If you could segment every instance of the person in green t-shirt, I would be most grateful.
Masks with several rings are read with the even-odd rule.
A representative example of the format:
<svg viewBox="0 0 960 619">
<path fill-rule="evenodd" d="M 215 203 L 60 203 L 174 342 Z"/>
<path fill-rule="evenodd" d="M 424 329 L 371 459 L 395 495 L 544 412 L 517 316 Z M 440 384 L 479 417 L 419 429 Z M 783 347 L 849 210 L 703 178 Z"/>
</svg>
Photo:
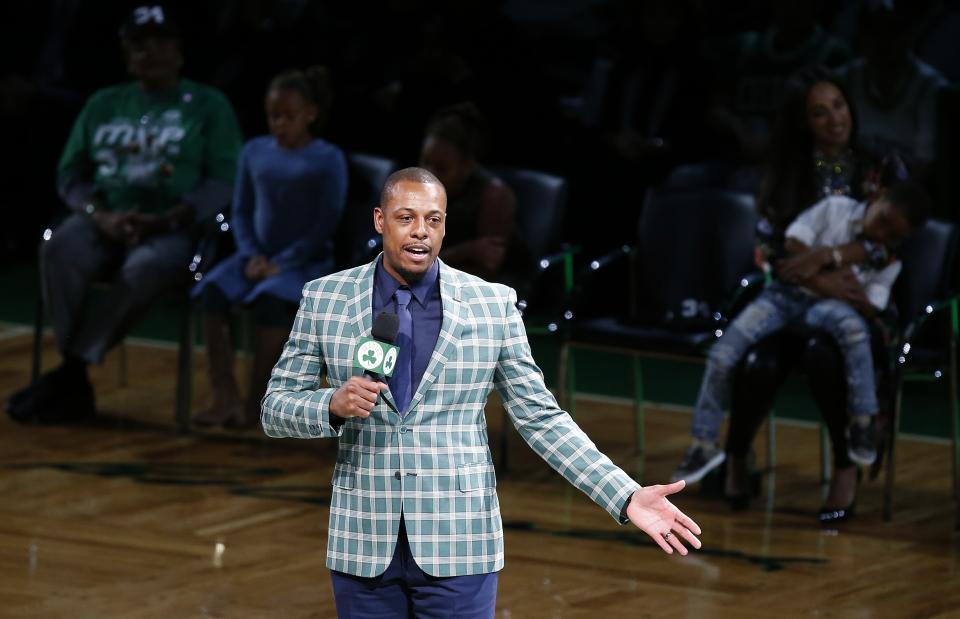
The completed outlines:
<svg viewBox="0 0 960 619">
<path fill-rule="evenodd" d="M 8 403 L 8 412 L 19 421 L 52 422 L 71 420 L 95 414 L 93 391 L 87 375 L 87 364 L 100 362 L 107 351 L 124 336 L 131 323 L 162 291 L 183 283 L 194 247 L 190 223 L 212 216 L 230 201 L 241 137 L 232 106 L 221 92 L 181 77 L 182 56 L 178 30 L 159 5 L 137 7 L 119 30 L 128 69 L 135 81 L 99 90 L 88 100 L 72 129 L 58 167 L 58 192 L 72 212 L 40 250 L 43 293 L 64 362 L 33 385 L 15 394 Z M 111 285 L 97 312 L 83 312 L 90 284 L 107 276 Z"/>
</svg>

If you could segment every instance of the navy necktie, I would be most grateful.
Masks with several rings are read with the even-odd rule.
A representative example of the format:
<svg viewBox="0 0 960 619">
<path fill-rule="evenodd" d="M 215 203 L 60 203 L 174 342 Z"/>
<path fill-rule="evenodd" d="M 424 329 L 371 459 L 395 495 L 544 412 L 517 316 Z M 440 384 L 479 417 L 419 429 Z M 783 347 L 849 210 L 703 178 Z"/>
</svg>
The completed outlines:
<svg viewBox="0 0 960 619">
<path fill-rule="evenodd" d="M 394 399 L 398 409 L 402 415 L 406 414 L 408 406 L 412 398 L 413 388 L 412 382 L 413 350 L 413 325 L 409 305 L 412 295 L 411 290 L 404 288 L 398 288 L 395 293 L 397 315 L 399 319 L 399 329 L 397 339 L 399 350 L 394 377 L 394 383 L 396 387 L 393 391 Z"/>
</svg>

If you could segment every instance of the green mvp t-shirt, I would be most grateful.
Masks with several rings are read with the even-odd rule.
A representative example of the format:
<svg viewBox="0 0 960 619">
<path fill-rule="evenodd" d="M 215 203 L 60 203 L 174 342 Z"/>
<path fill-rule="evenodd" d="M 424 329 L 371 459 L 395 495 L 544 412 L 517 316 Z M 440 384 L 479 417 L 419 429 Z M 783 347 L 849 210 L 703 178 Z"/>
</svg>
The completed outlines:
<svg viewBox="0 0 960 619">
<path fill-rule="evenodd" d="M 136 81 L 99 90 L 91 97 L 76 120 L 58 166 L 58 182 L 79 178 L 91 179 L 109 208 L 116 210 L 138 209 L 144 212 L 160 212 L 177 203 L 204 178 L 213 178 L 232 183 L 242 139 L 233 109 L 224 95 L 216 89 L 182 78 L 174 90 L 160 95 L 145 93 Z"/>
</svg>

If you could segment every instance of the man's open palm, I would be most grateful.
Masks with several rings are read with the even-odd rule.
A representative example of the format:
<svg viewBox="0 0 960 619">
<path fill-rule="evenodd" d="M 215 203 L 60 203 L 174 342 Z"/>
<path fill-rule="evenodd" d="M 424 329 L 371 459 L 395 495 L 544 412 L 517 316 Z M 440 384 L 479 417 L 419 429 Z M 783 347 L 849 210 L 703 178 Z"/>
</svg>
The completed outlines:
<svg viewBox="0 0 960 619">
<path fill-rule="evenodd" d="M 701 541 L 696 537 L 702 533 L 700 527 L 671 503 L 666 497 L 683 489 L 686 483 L 681 480 L 668 485 L 656 485 L 640 488 L 632 496 L 627 509 L 627 516 L 633 524 L 649 535 L 667 554 L 672 554 L 675 548 L 681 555 L 686 555 L 689 551 L 679 538 L 686 540 L 694 549 L 701 548 Z"/>
</svg>

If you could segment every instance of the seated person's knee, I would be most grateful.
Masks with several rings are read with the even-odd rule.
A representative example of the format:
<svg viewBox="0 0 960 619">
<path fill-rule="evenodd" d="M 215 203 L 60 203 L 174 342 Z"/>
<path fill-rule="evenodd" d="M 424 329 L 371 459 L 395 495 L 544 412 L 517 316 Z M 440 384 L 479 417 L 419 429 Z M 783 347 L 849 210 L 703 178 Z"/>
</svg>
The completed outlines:
<svg viewBox="0 0 960 619">
<path fill-rule="evenodd" d="M 262 294 L 253 301 L 251 306 L 255 324 L 260 327 L 289 329 L 293 323 L 298 305 L 269 294 Z"/>
<path fill-rule="evenodd" d="M 728 345 L 721 339 L 711 347 L 707 356 L 707 362 L 715 369 L 730 373 L 738 364 L 742 360 L 742 355 L 738 355 L 736 349 Z"/>
</svg>

